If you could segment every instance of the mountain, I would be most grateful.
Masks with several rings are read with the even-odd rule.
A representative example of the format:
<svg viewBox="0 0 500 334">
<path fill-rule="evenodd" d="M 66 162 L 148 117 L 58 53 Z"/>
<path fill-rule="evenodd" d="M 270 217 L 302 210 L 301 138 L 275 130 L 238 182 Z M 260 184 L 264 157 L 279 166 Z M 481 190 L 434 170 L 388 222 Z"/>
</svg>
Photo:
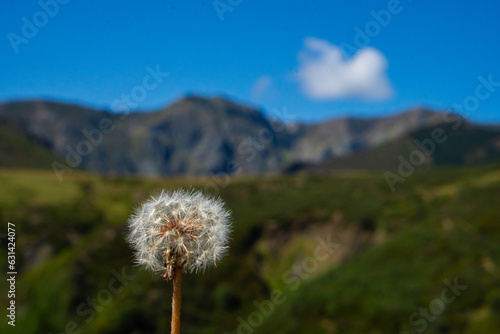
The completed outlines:
<svg viewBox="0 0 500 334">
<path fill-rule="evenodd" d="M 389 143 L 416 131 L 443 123 L 447 115 L 423 109 L 416 109 L 382 118 L 346 118 L 336 119 L 317 124 L 285 123 L 281 120 L 267 117 L 259 110 L 218 97 L 208 98 L 192 96 L 180 99 L 166 108 L 152 112 L 118 114 L 67 104 L 45 101 L 10 102 L 0 105 L 0 121 L 30 141 L 40 145 L 63 161 L 55 167 L 65 171 L 79 168 L 102 173 L 157 175 L 175 175 L 184 174 L 197 175 L 217 173 L 240 174 L 251 174 L 280 171 L 291 167 L 320 163 L 336 158 L 344 157 Z M 50 168 L 55 166 L 50 162 Z"/>
<path fill-rule="evenodd" d="M 296 164 L 288 167 L 287 172 L 303 171 L 308 172 L 329 172 L 335 170 L 374 169 L 382 169 L 395 172 L 402 163 L 408 162 L 416 167 L 423 166 L 427 167 L 461 165 L 472 165 L 500 161 L 500 130 L 496 127 L 476 125 L 464 121 L 458 126 L 446 122 L 413 131 L 398 138 L 384 143 L 380 145 L 345 156 L 329 159 L 318 163 Z M 433 132 L 441 128 L 443 135 L 442 140 L 433 141 Z"/>
<path fill-rule="evenodd" d="M 443 121 L 443 114 L 434 112 L 424 109 L 417 108 L 400 114 L 381 118 L 344 118 L 331 120 L 323 123 L 301 126 L 302 133 L 298 139 L 294 149 L 299 153 L 297 161 L 322 161 L 334 157 L 343 156 L 379 145 L 390 140 L 398 138 L 412 131 L 428 126 L 438 124 Z"/>
<path fill-rule="evenodd" d="M 44 169 L 50 168 L 51 163 L 59 159 L 48 149 L 39 143 L 30 140 L 20 133 L 4 124 L 0 123 L 0 167 L 13 167 Z"/>
<path fill-rule="evenodd" d="M 23 133 L 26 137 L 41 143 L 59 157 L 63 157 L 70 168 L 77 167 L 99 172 L 133 173 L 146 174 L 202 174 L 219 172 L 228 169 L 227 163 L 234 159 L 245 173 L 252 173 L 279 169 L 284 163 L 280 154 L 286 145 L 279 136 L 263 145 L 258 136 L 262 132 L 273 133 L 271 123 L 258 111 L 221 99 L 206 99 L 190 97 L 181 100 L 162 110 L 149 113 L 133 113 L 122 115 L 64 104 L 42 101 L 8 103 L 0 106 L 0 120 L 14 129 Z"/>
</svg>

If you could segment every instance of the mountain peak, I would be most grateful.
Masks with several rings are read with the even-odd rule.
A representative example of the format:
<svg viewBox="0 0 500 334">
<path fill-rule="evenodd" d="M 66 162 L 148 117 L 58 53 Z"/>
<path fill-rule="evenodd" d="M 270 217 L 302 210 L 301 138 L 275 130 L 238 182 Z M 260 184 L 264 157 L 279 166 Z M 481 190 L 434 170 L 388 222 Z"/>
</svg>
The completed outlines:
<svg viewBox="0 0 500 334">
<path fill-rule="evenodd" d="M 196 95 L 188 95 L 177 100 L 171 105 L 162 110 L 167 112 L 171 112 L 174 110 L 177 112 L 187 112 L 187 111 L 226 114 L 230 116 L 237 116 L 259 118 L 264 119 L 263 113 L 261 111 L 246 105 L 235 102 L 225 97 L 219 96 L 207 97 Z"/>
<path fill-rule="evenodd" d="M 69 155 L 68 150 L 75 152 L 82 149 L 82 143 L 90 142 L 89 133 L 94 134 L 93 141 L 100 137 L 96 131 L 104 117 L 112 119 L 116 130 L 102 136 L 102 141 L 92 147 L 89 154 L 82 154 L 80 159 L 72 158 L 79 163 L 78 167 L 99 172 L 173 174 L 204 174 L 228 172 L 228 168 L 240 167 L 241 173 L 255 173 L 277 171 L 292 163 L 315 163 L 369 149 L 405 136 L 417 130 L 443 123 L 445 115 L 425 108 L 416 108 L 400 114 L 379 118 L 357 118 L 349 117 L 316 124 L 297 124 L 293 132 L 284 128 L 278 128 L 257 109 L 235 102 L 223 97 L 206 97 L 194 95 L 183 97 L 160 111 L 136 113 L 123 120 L 118 120 L 118 116 L 103 113 L 93 109 L 47 101 L 36 101 L 16 102 L 0 105 L 0 122 L 13 128 L 30 140 L 41 144 L 52 153 L 64 159 Z"/>
</svg>

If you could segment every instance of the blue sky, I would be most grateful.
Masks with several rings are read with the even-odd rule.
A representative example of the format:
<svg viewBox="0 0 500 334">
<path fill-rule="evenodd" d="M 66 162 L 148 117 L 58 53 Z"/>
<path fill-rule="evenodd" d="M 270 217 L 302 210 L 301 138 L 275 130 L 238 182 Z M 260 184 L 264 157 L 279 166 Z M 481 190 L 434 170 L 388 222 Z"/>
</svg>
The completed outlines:
<svg viewBox="0 0 500 334">
<path fill-rule="evenodd" d="M 223 95 L 268 111 L 285 108 L 299 120 L 315 121 L 342 116 L 380 116 L 417 106 L 461 110 L 470 119 L 480 122 L 500 122 L 500 3 L 496 1 L 428 1 L 424 0 L 378 1 L 259 1 L 255 0 L 181 1 L 162 0 L 134 1 L 54 0 L 30 1 L 24 0 L 1 5 L 0 18 L 0 101 L 45 98 L 110 109 L 115 102 L 141 85 L 148 74 L 147 67 L 170 73 L 135 103 L 133 108 L 143 110 L 160 108 L 187 94 Z M 39 31 L 28 31 L 30 23 Z"/>
</svg>

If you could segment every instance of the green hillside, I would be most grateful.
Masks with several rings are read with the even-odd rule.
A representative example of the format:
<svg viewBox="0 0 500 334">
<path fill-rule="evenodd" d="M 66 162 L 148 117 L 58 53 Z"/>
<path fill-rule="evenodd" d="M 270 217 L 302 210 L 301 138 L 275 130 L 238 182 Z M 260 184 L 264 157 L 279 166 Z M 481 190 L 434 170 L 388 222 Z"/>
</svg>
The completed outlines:
<svg viewBox="0 0 500 334">
<path fill-rule="evenodd" d="M 402 161 L 398 159 L 399 155 L 408 162 L 413 151 L 418 150 L 425 154 L 425 160 L 421 166 L 443 166 L 470 165 L 496 162 L 500 161 L 500 131 L 496 128 L 469 124 L 464 122 L 458 126 L 453 123 L 439 125 L 420 129 L 402 137 L 382 144 L 376 147 L 371 148 L 342 157 L 332 159 L 316 164 L 292 166 L 291 171 L 301 170 L 311 172 L 326 172 L 334 170 L 355 169 L 385 169 L 395 172 Z M 441 134 L 436 137 L 440 142 L 434 140 L 433 133 L 437 130 L 443 130 Z"/>
<path fill-rule="evenodd" d="M 186 276 L 183 283 L 182 333 L 416 333 L 425 327 L 425 333 L 500 333 L 500 210 L 498 203 L 500 192 L 500 165 L 478 167 L 418 171 L 391 193 L 381 172 L 346 172 L 328 175 L 304 175 L 232 178 L 217 189 L 234 215 L 235 224 L 228 257 L 215 269 L 202 275 Z M 124 240 L 124 223 L 135 204 L 162 188 L 192 187 L 204 190 L 214 179 L 104 177 L 73 172 L 60 184 L 53 172 L 0 170 L 0 215 L 5 235 L 7 222 L 15 223 L 17 236 L 17 315 L 15 333 L 143 333 L 169 333 L 171 284 L 131 265 L 132 254 Z M 442 302 L 442 291 L 455 280 L 466 287 L 454 295 L 448 290 L 444 295 L 450 302 Z M 1 257 L 6 258 L 6 241 L 1 239 Z M 6 291 L 6 278 L 0 274 L 0 289 Z M 7 273 L 6 262 L 1 261 L 0 272 Z M 5 319 L 0 325 L 0 332 L 7 332 Z M 421 309 L 435 311 L 424 316 L 419 313 Z M 1 295 L 3 306 L 7 301 L 6 294 Z"/>
<path fill-rule="evenodd" d="M 0 123 L 0 167 L 17 167 L 26 168 L 49 169 L 51 168 L 51 163 L 55 160 L 55 156 L 47 149 L 41 145 L 27 139 L 24 135 L 19 133 L 7 125 Z"/>
</svg>

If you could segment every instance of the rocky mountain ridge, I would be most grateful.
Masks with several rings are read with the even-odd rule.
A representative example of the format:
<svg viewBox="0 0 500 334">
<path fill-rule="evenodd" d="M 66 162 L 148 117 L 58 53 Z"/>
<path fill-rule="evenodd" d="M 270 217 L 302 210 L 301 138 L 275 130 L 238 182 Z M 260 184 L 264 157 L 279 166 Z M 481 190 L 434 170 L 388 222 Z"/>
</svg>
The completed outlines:
<svg viewBox="0 0 500 334">
<path fill-rule="evenodd" d="M 445 121 L 447 115 L 424 109 L 414 109 L 400 114 L 379 118 L 339 118 L 316 124 L 288 123 L 287 112 L 275 117 L 267 117 L 259 110 L 218 97 L 210 98 L 191 96 L 180 99 L 164 109 L 152 112 L 137 112 L 126 114 L 117 114 L 78 106 L 47 101 L 34 101 L 12 102 L 0 105 L 0 123 L 53 153 L 59 168 L 71 170 L 78 168 L 103 173 L 154 175 L 203 175 L 217 173 L 232 173 L 251 174 L 282 171 L 293 165 L 302 164 L 315 164 L 374 148 L 407 135 L 418 130 L 435 126 Z"/>
</svg>

